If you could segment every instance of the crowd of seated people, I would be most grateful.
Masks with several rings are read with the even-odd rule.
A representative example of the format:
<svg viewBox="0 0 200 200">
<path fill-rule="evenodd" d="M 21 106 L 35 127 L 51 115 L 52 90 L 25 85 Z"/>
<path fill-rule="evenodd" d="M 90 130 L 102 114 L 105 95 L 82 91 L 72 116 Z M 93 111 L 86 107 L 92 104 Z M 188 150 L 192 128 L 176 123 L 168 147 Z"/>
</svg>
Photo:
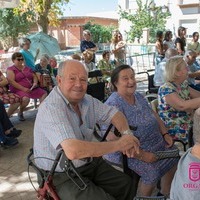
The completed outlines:
<svg viewBox="0 0 200 200">
<path fill-rule="evenodd" d="M 115 42 L 115 46 L 112 52 L 104 51 L 102 55 L 102 59 L 95 65 L 95 53 L 97 49 L 95 44 L 93 45 L 91 41 L 91 32 L 85 31 L 83 35 L 84 39 L 81 43 L 82 55 L 83 60 L 78 56 L 72 56 L 72 59 L 78 60 L 84 64 L 89 71 L 100 69 L 104 76 L 111 76 L 111 81 L 115 91 L 110 96 L 105 104 L 117 107 L 126 117 L 129 124 L 138 127 L 132 134 L 137 137 L 140 143 L 139 153 L 135 153 L 134 158 L 128 158 L 128 167 L 141 176 L 141 182 L 139 194 L 146 196 L 152 195 L 158 181 L 161 180 L 161 188 L 158 194 L 168 196 L 170 192 L 171 184 L 176 168 L 178 162 L 178 158 L 173 158 L 161 160 L 157 160 L 154 154 L 157 151 L 164 151 L 177 148 L 173 144 L 173 139 L 176 138 L 184 141 L 188 141 L 188 133 L 193 123 L 192 117 L 194 110 L 200 107 L 200 93 L 189 86 L 187 81 L 188 75 L 188 68 L 190 64 L 190 54 L 185 54 L 185 58 L 176 55 L 178 54 L 177 50 L 173 49 L 171 32 L 165 37 L 166 43 L 163 42 L 163 32 L 158 32 L 157 51 L 161 59 L 157 63 L 156 68 L 163 63 L 165 70 L 165 80 L 159 85 L 158 100 L 159 104 L 158 108 L 159 114 L 153 112 L 146 101 L 143 96 L 136 92 L 136 83 L 134 70 L 129 65 L 121 65 L 125 60 L 116 56 L 117 52 L 125 55 L 126 44 L 122 40 L 121 32 L 114 32 Z M 15 110 L 19 107 L 18 117 L 21 122 L 25 120 L 23 113 L 31 98 L 38 99 L 42 102 L 51 91 L 54 85 L 52 80 L 52 87 L 48 88 L 43 85 L 41 75 L 46 73 L 51 77 L 53 72 L 52 67 L 55 68 L 54 58 L 51 63 L 49 58 L 42 56 L 39 63 L 35 65 L 33 70 L 28 66 L 22 53 L 17 52 L 12 55 L 13 66 L 7 68 L 7 78 L 0 72 L 0 85 L 2 89 L 0 97 L 6 104 L 10 104 L 8 114 L 9 118 Z M 11 122 L 7 122 L 8 127 L 4 127 L 0 124 L 0 142 L 6 146 L 12 146 L 18 143 L 17 137 L 21 134 L 21 131 L 14 128 Z M 121 153 L 115 152 L 110 154 L 105 155 L 104 158 L 114 163 L 121 163 Z M 183 30 L 183 37 L 176 41 L 176 48 L 179 49 L 179 54 L 183 54 L 185 50 L 180 50 L 183 46 L 181 42 L 184 38 L 185 30 Z M 110 54 L 114 53 L 117 66 L 112 65 L 110 61 Z M 106 140 L 115 140 L 117 139 L 111 132 Z M 30 46 L 30 41 L 26 40 L 21 47 Z M 9 83 L 9 92 L 3 88 Z M 6 96 L 10 97 L 8 103 L 4 100 Z M 13 104 L 10 100 L 14 97 Z M 24 51 L 28 54 L 28 48 Z"/>
</svg>

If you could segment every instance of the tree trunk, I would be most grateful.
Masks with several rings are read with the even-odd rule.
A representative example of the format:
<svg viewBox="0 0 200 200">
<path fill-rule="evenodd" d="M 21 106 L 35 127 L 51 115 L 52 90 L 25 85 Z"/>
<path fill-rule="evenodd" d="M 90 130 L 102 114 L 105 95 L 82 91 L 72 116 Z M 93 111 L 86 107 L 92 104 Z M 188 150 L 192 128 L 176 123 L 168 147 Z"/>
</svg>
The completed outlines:
<svg viewBox="0 0 200 200">
<path fill-rule="evenodd" d="M 48 17 L 49 11 L 51 8 L 52 0 L 43 0 L 43 12 L 39 12 L 41 13 L 38 15 L 37 21 L 38 31 L 43 31 L 44 33 L 48 34 L 48 28 L 49 24 Z"/>
<path fill-rule="evenodd" d="M 40 32 L 41 31 L 47 34 L 48 32 L 48 20 L 47 16 L 42 15 L 42 17 L 41 15 L 37 21 L 38 31 Z"/>
</svg>

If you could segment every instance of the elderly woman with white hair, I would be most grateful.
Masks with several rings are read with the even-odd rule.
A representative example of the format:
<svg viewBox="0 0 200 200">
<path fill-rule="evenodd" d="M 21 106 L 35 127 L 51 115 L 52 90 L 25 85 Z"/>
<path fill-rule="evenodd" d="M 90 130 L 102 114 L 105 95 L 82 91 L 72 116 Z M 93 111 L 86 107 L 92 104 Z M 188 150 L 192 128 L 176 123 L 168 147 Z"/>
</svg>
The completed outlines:
<svg viewBox="0 0 200 200">
<path fill-rule="evenodd" d="M 188 77 L 188 68 L 186 63 L 182 56 L 174 56 L 167 61 L 166 66 L 166 74 L 165 72 L 166 83 L 160 86 L 158 93 L 158 111 L 159 115 L 165 124 L 168 129 L 168 134 L 172 136 L 174 139 L 178 139 L 184 142 L 188 142 L 188 133 L 192 126 L 193 122 L 192 118 L 194 110 L 200 107 L 200 92 L 189 87 L 187 79 Z"/>
<path fill-rule="evenodd" d="M 46 55 L 42 55 L 40 59 L 40 62 L 39 63 L 35 65 L 35 69 L 36 75 L 38 79 L 39 83 L 39 86 L 43 89 L 47 91 L 48 94 L 52 89 L 54 85 L 54 83 L 51 75 L 52 73 L 52 69 L 50 65 L 49 66 L 49 61 L 47 56 Z"/>
<path fill-rule="evenodd" d="M 194 145 L 192 148 L 188 149 L 186 153 L 182 156 L 178 164 L 178 168 L 172 182 L 170 194 L 170 199 L 179 200 L 177 199 L 186 200 L 190 199 L 193 200 L 198 200 L 200 196 L 199 184 L 200 176 L 200 108 L 198 108 L 195 112 L 193 122 L 193 133 Z"/>
</svg>

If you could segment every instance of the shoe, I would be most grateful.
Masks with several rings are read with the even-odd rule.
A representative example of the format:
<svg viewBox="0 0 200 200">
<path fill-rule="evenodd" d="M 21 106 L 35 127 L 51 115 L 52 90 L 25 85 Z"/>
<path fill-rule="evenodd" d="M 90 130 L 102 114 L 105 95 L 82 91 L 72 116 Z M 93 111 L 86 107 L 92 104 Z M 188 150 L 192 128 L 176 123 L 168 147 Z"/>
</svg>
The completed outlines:
<svg viewBox="0 0 200 200">
<path fill-rule="evenodd" d="M 23 115 L 23 113 L 18 113 L 18 117 L 19 121 L 25 121 L 25 119 Z"/>
<path fill-rule="evenodd" d="M 12 138 L 6 137 L 6 139 L 3 143 L 3 141 L 0 142 L 0 144 L 3 148 L 7 148 L 12 147 L 18 144 L 19 143 L 17 139 L 16 138 Z"/>
<path fill-rule="evenodd" d="M 16 138 L 20 136 L 22 132 L 22 130 L 18 130 L 15 128 L 13 128 L 8 135 L 7 133 L 6 136 L 7 137 L 12 138 Z"/>
</svg>

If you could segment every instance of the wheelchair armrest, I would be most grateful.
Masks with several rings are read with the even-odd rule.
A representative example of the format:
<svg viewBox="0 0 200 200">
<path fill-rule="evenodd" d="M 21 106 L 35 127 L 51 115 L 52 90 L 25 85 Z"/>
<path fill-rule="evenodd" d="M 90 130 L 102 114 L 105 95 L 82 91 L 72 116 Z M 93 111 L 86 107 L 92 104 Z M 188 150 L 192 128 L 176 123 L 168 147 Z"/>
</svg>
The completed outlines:
<svg viewBox="0 0 200 200">
<path fill-rule="evenodd" d="M 157 159 L 159 160 L 163 159 L 170 158 L 180 157 L 179 153 L 179 149 L 173 149 L 175 150 L 162 151 L 158 151 L 154 153 Z"/>
<path fill-rule="evenodd" d="M 60 166 L 63 171 L 64 169 L 64 171 L 74 184 L 81 190 L 85 190 L 87 187 L 87 185 L 83 179 L 81 175 L 77 170 L 72 161 L 68 159 L 64 153 L 63 153 L 61 158 L 60 161 Z"/>
</svg>

